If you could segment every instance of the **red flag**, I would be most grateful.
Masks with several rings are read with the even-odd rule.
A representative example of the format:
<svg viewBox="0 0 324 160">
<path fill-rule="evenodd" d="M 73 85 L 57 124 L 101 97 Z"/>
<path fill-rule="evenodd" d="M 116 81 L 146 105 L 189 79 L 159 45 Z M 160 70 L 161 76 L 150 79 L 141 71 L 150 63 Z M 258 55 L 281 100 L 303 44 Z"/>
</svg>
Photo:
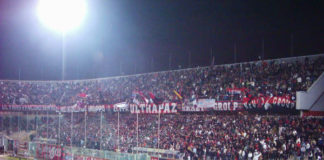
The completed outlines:
<svg viewBox="0 0 324 160">
<path fill-rule="evenodd" d="M 138 93 L 145 102 L 146 103 L 150 102 L 148 100 L 141 91 L 138 91 Z"/>
<path fill-rule="evenodd" d="M 151 92 L 149 92 L 149 94 L 150 98 L 154 100 L 155 99 L 155 95 Z"/>
<path fill-rule="evenodd" d="M 87 94 L 83 92 L 82 91 L 79 95 L 79 97 L 83 98 L 87 97 Z"/>
</svg>

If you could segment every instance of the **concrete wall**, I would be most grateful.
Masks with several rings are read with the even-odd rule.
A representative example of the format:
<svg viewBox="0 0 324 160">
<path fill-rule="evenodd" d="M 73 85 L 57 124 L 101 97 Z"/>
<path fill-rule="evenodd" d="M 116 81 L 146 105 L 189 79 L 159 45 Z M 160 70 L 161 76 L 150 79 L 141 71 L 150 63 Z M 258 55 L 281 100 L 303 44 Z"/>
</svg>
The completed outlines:
<svg viewBox="0 0 324 160">
<path fill-rule="evenodd" d="M 297 110 L 301 110 L 320 111 L 324 111 L 324 73 L 321 74 L 321 75 L 312 85 L 306 92 L 302 91 L 297 92 L 296 107 Z"/>
</svg>

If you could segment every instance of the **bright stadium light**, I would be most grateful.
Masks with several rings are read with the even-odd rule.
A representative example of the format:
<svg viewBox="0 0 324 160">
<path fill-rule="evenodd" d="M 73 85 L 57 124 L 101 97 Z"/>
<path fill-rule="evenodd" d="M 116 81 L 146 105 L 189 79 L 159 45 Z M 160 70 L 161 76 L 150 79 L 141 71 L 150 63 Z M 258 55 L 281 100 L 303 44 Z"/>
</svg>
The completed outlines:
<svg viewBox="0 0 324 160">
<path fill-rule="evenodd" d="M 40 20 L 44 25 L 51 29 L 61 33 L 62 35 L 62 70 L 61 74 L 62 80 L 65 80 L 65 39 L 67 32 L 78 27 L 82 22 L 86 14 L 87 9 L 86 8 L 86 1 L 84 0 L 39 0 L 38 6 L 37 9 L 37 13 Z"/>
<path fill-rule="evenodd" d="M 79 26 L 83 20 L 86 14 L 86 4 L 85 0 L 39 0 L 39 2 L 37 10 L 38 16 L 40 20 L 43 24 L 51 29 L 64 33 L 65 33 Z"/>
</svg>

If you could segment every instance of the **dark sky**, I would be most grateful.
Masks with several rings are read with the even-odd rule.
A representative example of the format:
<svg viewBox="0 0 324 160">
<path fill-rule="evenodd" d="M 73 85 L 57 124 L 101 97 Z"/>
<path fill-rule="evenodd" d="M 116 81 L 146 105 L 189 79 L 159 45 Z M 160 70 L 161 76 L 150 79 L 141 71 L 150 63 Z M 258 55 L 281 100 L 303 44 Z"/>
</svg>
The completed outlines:
<svg viewBox="0 0 324 160">
<path fill-rule="evenodd" d="M 262 54 L 262 40 L 264 40 L 264 58 L 266 59 L 292 56 L 290 51 L 291 45 L 291 35 L 293 35 L 293 55 L 295 56 L 324 53 L 324 0 L 310 0 L 276 1 L 258 0 L 254 1 L 244 0 L 236 1 L 226 0 L 222 1 L 210 0 L 102 0 L 88 0 L 88 15 L 80 28 L 68 34 L 66 38 L 66 67 L 67 79 L 80 79 L 120 75 L 121 71 L 125 74 L 131 74 L 165 70 L 169 70 L 169 60 L 171 54 L 171 69 L 175 69 L 180 65 L 185 68 L 189 67 L 189 55 L 191 55 L 191 66 L 205 66 L 211 63 L 211 52 L 215 59 L 215 64 L 234 63 L 234 43 L 237 47 L 237 62 L 256 60 L 258 56 Z M 0 0 L 0 79 L 18 79 L 29 80 L 57 80 L 61 78 L 62 56 L 61 58 L 62 42 L 61 35 L 50 30 L 40 23 L 36 14 L 37 0 Z"/>
</svg>

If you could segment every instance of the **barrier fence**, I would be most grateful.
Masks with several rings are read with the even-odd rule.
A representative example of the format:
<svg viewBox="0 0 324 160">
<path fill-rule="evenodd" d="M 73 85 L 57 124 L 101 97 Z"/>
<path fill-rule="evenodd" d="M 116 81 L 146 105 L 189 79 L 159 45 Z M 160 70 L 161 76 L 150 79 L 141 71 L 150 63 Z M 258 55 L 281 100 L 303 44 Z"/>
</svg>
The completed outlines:
<svg viewBox="0 0 324 160">
<path fill-rule="evenodd" d="M 29 145 L 29 154 L 37 159 L 41 159 L 60 160 L 62 159 L 67 160 L 85 160 L 83 159 L 89 160 L 87 159 L 96 160 L 151 160 L 151 156 L 148 155 L 143 153 L 134 154 L 128 153 L 121 153 L 103 150 L 99 150 L 91 149 L 76 147 L 62 147 L 58 145 L 54 145 L 42 143 L 30 142 Z"/>
</svg>

